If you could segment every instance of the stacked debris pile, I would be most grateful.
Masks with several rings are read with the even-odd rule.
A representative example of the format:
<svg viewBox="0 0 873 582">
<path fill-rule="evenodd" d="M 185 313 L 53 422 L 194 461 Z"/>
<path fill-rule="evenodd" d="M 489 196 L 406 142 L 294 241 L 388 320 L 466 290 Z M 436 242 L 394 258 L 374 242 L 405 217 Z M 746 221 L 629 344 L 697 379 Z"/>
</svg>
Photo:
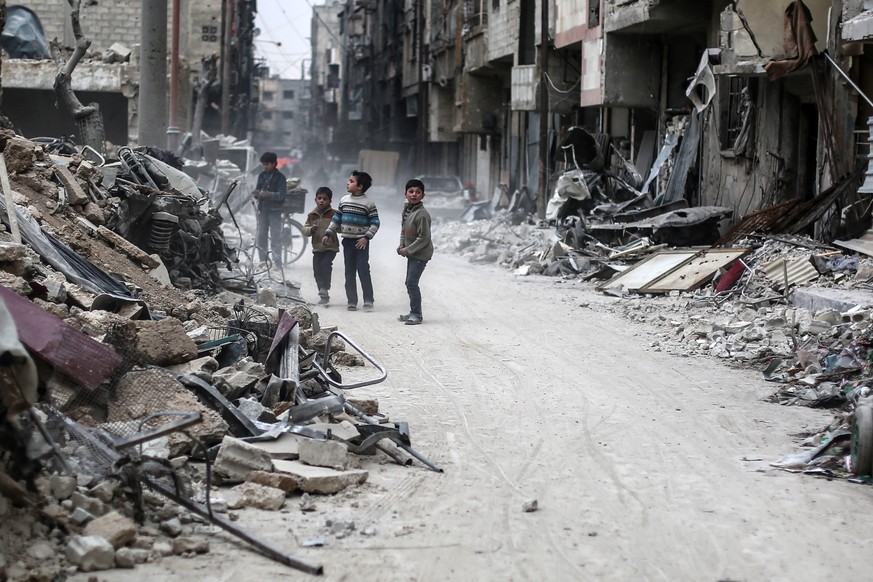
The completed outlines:
<svg viewBox="0 0 873 582">
<path fill-rule="evenodd" d="M 172 555 L 191 556 L 209 551 L 208 533 L 218 526 L 282 563 L 314 574 L 322 566 L 289 554 L 233 523 L 241 508 L 277 509 L 291 496 L 330 494 L 365 483 L 368 477 L 367 462 L 411 464 L 415 459 L 436 472 L 441 469 L 411 448 L 408 426 L 380 412 L 376 399 L 345 397 L 348 390 L 382 382 L 387 373 L 376 360 L 338 330 L 320 326 L 318 316 L 293 296 L 294 286 L 269 274 L 244 279 L 240 295 L 227 289 L 207 295 L 205 289 L 181 290 L 172 283 L 212 285 L 215 280 L 204 263 L 223 242 L 213 231 L 213 216 L 194 191 L 168 185 L 178 177 L 152 155 L 124 150 L 107 188 L 106 165 L 96 166 L 82 157 L 46 155 L 38 145 L 4 133 L 11 189 L 4 188 L 2 203 L 4 229 L 0 236 L 0 463 L 0 579 L 56 579 L 80 571 L 126 567 Z M 164 253 L 140 230 L 162 213 L 177 217 Z M 149 258 L 178 272 L 176 277 L 157 280 Z M 364 369 L 364 379 L 343 382 L 343 372 Z M 230 487 L 219 496 L 212 495 L 218 484 Z M 155 181 L 157 167 L 168 182 Z"/>
<path fill-rule="evenodd" d="M 545 274 L 583 282 L 594 280 L 595 289 L 622 300 L 599 307 L 654 328 L 650 348 L 681 356 L 710 356 L 740 366 L 761 369 L 767 381 L 778 383 L 771 400 L 782 404 L 834 409 L 836 415 L 830 425 L 808 439 L 807 445 L 822 446 L 808 472 L 855 478 L 858 468 L 850 453 L 851 441 L 833 437 L 854 430 L 855 411 L 871 391 L 870 365 L 873 330 L 873 298 L 868 294 L 873 280 L 873 258 L 800 236 L 750 234 L 730 247 L 670 248 L 644 237 L 617 247 L 589 238 L 584 250 L 567 245 L 534 224 L 511 225 L 507 213 L 483 220 L 439 224 L 435 230 L 435 245 L 468 256 L 472 262 L 500 264 L 520 275 Z M 842 308 L 815 307 L 812 299 L 821 295 L 837 297 Z M 790 467 L 805 471 L 793 460 Z"/>
</svg>

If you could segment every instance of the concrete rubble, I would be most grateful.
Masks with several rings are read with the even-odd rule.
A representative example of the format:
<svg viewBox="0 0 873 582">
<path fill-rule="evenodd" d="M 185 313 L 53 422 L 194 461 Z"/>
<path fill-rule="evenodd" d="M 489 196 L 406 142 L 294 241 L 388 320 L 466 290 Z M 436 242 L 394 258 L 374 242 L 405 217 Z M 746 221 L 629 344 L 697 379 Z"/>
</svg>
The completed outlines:
<svg viewBox="0 0 873 582">
<path fill-rule="evenodd" d="M 205 522 L 219 526 L 269 556 L 275 557 L 275 547 L 233 523 L 245 508 L 276 512 L 292 499 L 313 509 L 309 495 L 329 495 L 367 483 L 367 463 L 406 465 L 416 459 L 432 470 L 441 470 L 411 448 L 406 423 L 389 422 L 373 396 L 346 400 L 342 375 L 345 368 L 368 366 L 373 376 L 361 385 L 380 383 L 386 374 L 377 361 L 335 328 L 322 328 L 298 293 L 299 286 L 279 272 L 254 272 L 224 241 L 222 218 L 210 206 L 210 196 L 161 163 L 161 151 L 123 148 L 101 167 L 80 157 L 49 154 L 42 147 L 6 130 L 0 133 L 0 147 L 6 158 L 12 197 L 0 199 L 0 334 L 4 339 L 2 373 L 21 389 L 0 391 L 0 429 L 10 436 L 0 447 L 0 580 L 62 579 L 78 571 L 126 568 L 172 556 L 192 556 L 210 551 Z M 284 553 L 279 561 L 310 573 L 321 573 L 322 566 Z M 12 199 L 20 241 L 11 225 L 5 200 Z M 199 245 L 189 245 L 195 232 Z"/>
<path fill-rule="evenodd" d="M 581 236 L 561 223 L 522 218 L 505 206 L 477 220 L 462 212 L 460 220 L 439 222 L 434 232 L 434 246 L 457 253 L 475 264 L 496 264 L 520 276 L 541 275 L 559 277 L 566 289 L 595 289 L 614 299 L 597 307 L 651 328 L 650 348 L 683 357 L 702 356 L 761 371 L 774 386 L 771 401 L 781 404 L 832 408 L 834 420 L 800 445 L 820 449 L 814 458 L 790 469 L 821 475 L 870 482 L 870 474 L 859 475 L 849 440 L 842 438 L 856 430 L 854 410 L 873 390 L 869 372 L 873 354 L 873 248 L 864 246 L 868 235 L 855 241 L 826 243 L 802 235 L 777 232 L 741 232 L 719 246 L 684 248 L 657 242 L 629 231 L 621 241 L 595 238 L 600 231 L 592 227 Z M 737 257 L 719 268 L 706 269 L 705 261 L 692 262 L 708 249 L 710 253 L 736 250 Z M 693 274 L 704 274 L 697 284 L 670 289 L 670 275 L 679 272 L 683 265 L 691 265 Z M 658 260 L 687 250 L 678 267 L 658 269 Z M 579 310 L 585 312 L 592 306 L 582 303 Z M 778 459 L 773 466 L 787 468 Z M 674 278 L 686 282 L 694 277 Z"/>
</svg>

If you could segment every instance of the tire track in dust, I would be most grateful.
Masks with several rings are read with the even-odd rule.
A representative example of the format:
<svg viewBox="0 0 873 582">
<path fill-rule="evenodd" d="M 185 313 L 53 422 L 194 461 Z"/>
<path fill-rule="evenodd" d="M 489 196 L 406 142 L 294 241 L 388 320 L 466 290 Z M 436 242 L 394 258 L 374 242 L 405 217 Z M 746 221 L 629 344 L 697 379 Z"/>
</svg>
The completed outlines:
<svg viewBox="0 0 873 582">
<path fill-rule="evenodd" d="M 469 420 L 454 393 L 435 374 L 440 372 L 440 365 L 422 367 L 426 370 L 434 370 L 434 373 L 427 372 L 430 381 L 442 391 L 444 396 L 451 402 L 462 422 L 464 431 L 470 442 L 483 458 L 487 460 L 505 482 L 523 497 L 530 497 L 522 489 L 515 480 L 509 477 L 501 465 L 490 455 L 485 450 L 471 428 Z M 500 515 L 500 521 L 511 549 L 515 555 L 525 548 L 516 542 L 516 534 L 524 534 L 519 532 L 518 525 L 526 532 L 538 528 L 534 522 L 512 520 L 510 514 L 510 504 L 505 504 Z M 500 378 L 509 384 L 515 394 L 524 400 L 528 400 L 528 394 L 520 389 L 520 375 L 508 365 L 496 357 L 484 352 L 479 346 L 466 345 L 480 356 L 475 360 L 482 360 L 508 374 L 512 377 L 507 381 L 504 377 Z M 541 435 L 524 459 L 517 478 L 522 476 L 538 457 L 546 440 Z M 585 573 L 577 566 L 560 546 L 551 527 L 547 529 L 553 547 L 563 561 L 581 576 Z M 526 561 L 514 561 L 513 566 L 523 579 L 536 579 L 541 572 L 532 571 Z M 540 406 L 535 402 L 531 406 L 542 424 L 546 423 L 545 416 Z M 415 358 L 422 362 L 423 358 Z M 488 374 L 494 378 L 496 374 Z"/>
</svg>

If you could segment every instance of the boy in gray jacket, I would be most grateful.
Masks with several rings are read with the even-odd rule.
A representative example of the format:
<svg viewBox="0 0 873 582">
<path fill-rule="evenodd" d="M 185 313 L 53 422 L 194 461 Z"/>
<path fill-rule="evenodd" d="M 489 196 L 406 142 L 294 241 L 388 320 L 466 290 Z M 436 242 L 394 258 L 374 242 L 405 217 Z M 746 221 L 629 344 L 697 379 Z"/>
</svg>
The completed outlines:
<svg viewBox="0 0 873 582">
<path fill-rule="evenodd" d="M 412 179 L 406 183 L 405 197 L 407 201 L 403 209 L 400 243 L 397 249 L 398 255 L 407 258 L 406 286 L 410 301 L 410 314 L 399 316 L 399 320 L 408 325 L 417 325 L 422 323 L 422 301 L 419 282 L 428 261 L 432 258 L 434 250 L 431 237 L 431 217 L 423 205 L 423 199 L 425 195 L 425 186 L 420 180 Z"/>
</svg>

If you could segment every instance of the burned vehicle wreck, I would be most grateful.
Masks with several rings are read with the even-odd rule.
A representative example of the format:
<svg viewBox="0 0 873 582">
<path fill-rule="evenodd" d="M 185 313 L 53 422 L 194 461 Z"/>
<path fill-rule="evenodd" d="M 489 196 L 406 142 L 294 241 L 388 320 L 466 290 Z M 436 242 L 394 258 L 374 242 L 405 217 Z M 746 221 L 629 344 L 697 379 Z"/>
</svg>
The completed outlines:
<svg viewBox="0 0 873 582">
<path fill-rule="evenodd" d="M 171 281 L 179 288 L 213 288 L 220 284 L 216 265 L 223 263 L 228 270 L 236 259 L 236 252 L 226 245 L 220 226 L 222 219 L 211 205 L 208 195 L 200 190 L 189 176 L 181 171 L 181 161 L 165 152 L 151 148 L 120 148 L 118 163 L 106 165 L 106 169 L 117 168 L 117 172 L 104 170 L 104 180 L 110 180 L 109 191 L 115 198 L 114 212 L 107 221 L 107 227 L 142 249 L 158 255 L 166 267 Z M 168 163 L 151 154 L 156 154 L 175 164 Z"/>
<path fill-rule="evenodd" d="M 572 167 L 557 176 L 554 192 L 546 211 L 546 220 L 554 223 L 561 241 L 574 248 L 581 249 L 589 245 L 623 246 L 647 237 L 655 245 L 682 246 L 711 245 L 719 239 L 721 222 L 733 218 L 733 210 L 725 207 L 711 206 L 689 208 L 686 200 L 667 193 L 654 198 L 648 193 L 648 187 L 657 176 L 660 166 L 655 166 L 645 182 L 637 171 L 603 135 L 599 137 L 580 127 L 571 127 L 560 145 L 557 162 Z"/>
</svg>

